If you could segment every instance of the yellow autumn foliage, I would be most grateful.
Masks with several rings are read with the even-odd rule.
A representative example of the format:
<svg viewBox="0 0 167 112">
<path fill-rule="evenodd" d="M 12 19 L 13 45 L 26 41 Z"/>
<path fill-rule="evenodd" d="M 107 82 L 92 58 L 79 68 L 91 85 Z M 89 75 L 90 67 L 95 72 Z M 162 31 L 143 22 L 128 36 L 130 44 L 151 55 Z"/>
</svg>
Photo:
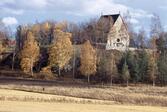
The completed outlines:
<svg viewBox="0 0 167 112">
<path fill-rule="evenodd" d="M 63 30 L 67 29 L 68 26 L 68 22 L 67 21 L 63 21 L 61 22 L 60 22 L 55 25 L 55 29 Z"/>
<path fill-rule="evenodd" d="M 3 45 L 1 41 L 0 43 L 0 54 L 5 51 L 5 47 Z"/>
<path fill-rule="evenodd" d="M 27 38 L 24 43 L 23 48 L 21 52 L 21 61 L 20 66 L 21 64 L 21 68 L 24 72 L 28 72 L 32 71 L 32 68 L 35 62 L 38 61 L 39 53 L 39 48 L 38 44 L 35 39 L 35 37 L 34 37 L 32 32 L 30 31 L 28 31 L 27 34 Z"/>
<path fill-rule="evenodd" d="M 73 47 L 71 41 L 70 42 L 71 35 L 70 33 L 64 32 L 59 29 L 57 29 L 55 33 L 56 33 L 56 38 L 55 42 L 51 48 L 50 49 L 49 61 L 51 66 L 57 65 L 61 70 L 69 61 L 70 60 L 73 53 Z"/>
<path fill-rule="evenodd" d="M 81 65 L 80 70 L 83 75 L 88 76 L 88 79 L 90 75 L 94 75 L 96 72 L 96 52 L 95 50 L 91 45 L 89 41 L 87 41 L 82 45 L 81 52 L 81 57 L 80 55 L 81 61 Z M 89 83 L 89 78 L 88 81 Z"/>
<path fill-rule="evenodd" d="M 22 59 L 20 65 L 21 63 L 21 69 L 26 73 L 28 73 L 30 70 L 31 63 L 29 62 L 31 62 L 30 58 L 24 58 Z"/>
<path fill-rule="evenodd" d="M 31 29 L 33 33 L 39 33 L 40 29 L 40 25 L 38 24 L 34 24 Z"/>
<path fill-rule="evenodd" d="M 41 26 L 41 30 L 47 32 L 48 32 L 51 27 L 49 23 L 47 22 L 43 23 Z"/>
</svg>

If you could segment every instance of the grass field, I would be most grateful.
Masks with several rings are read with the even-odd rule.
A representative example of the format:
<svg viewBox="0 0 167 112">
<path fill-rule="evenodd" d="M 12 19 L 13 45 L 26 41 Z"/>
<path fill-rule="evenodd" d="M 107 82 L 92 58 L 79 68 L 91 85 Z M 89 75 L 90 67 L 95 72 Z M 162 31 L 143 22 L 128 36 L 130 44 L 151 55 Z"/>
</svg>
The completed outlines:
<svg viewBox="0 0 167 112">
<path fill-rule="evenodd" d="M 149 106 L 144 106 L 124 105 L 120 105 L 112 104 L 112 102 L 109 102 L 105 104 L 104 102 L 95 100 L 78 98 L 69 97 L 53 95 L 36 93 L 20 91 L 12 90 L 0 89 L 0 94 L 1 98 L 0 105 L 0 112 L 44 112 L 167 112 L 167 107 L 161 107 L 155 106 L 157 107 Z M 59 100 L 53 102 L 49 100 L 54 99 L 52 98 L 59 99 L 64 99 L 63 101 Z M 23 99 L 27 97 L 28 98 L 32 98 L 33 100 Z M 83 100 L 88 100 L 86 101 L 85 102 L 85 104 L 83 104 L 84 102 L 81 103 Z M 72 101 L 79 101 L 81 102 L 80 103 L 74 102 Z M 2 96 L 4 96 L 3 99 L 2 101 Z M 34 98 L 35 99 L 37 100 L 35 102 Z"/>
<path fill-rule="evenodd" d="M 90 87 L 86 86 L 64 85 L 41 85 L 43 84 L 36 86 L 38 85 L 24 85 L 20 84 L 18 85 L 10 84 L 12 85 L 7 84 L 4 85 L 0 85 L 0 88 L 6 88 L 10 89 L 27 91 L 32 92 L 50 94 L 64 96 L 68 96 L 72 97 L 85 99 L 85 98 L 89 99 L 100 100 L 104 101 L 113 102 L 114 104 L 133 105 L 138 105 L 143 106 L 141 105 L 154 106 L 162 106 L 167 107 L 167 87 L 154 87 L 147 85 L 124 87 L 115 86 L 109 87 Z M 23 98 L 23 100 L 46 100 L 46 99 L 34 99 L 30 97 L 25 97 L 27 98 Z M 49 100 L 47 99 L 49 101 L 55 102 L 54 101 L 58 99 L 52 98 Z M 81 101 L 78 102 L 92 102 L 83 100 Z M 60 101 L 67 100 L 62 98 L 63 99 L 59 99 Z M 0 100 L 4 98 L 2 96 Z M 75 102 L 77 101 L 72 101 Z"/>
<path fill-rule="evenodd" d="M 83 104 L 65 103 L 58 103 L 34 102 L 29 102 L 11 101 L 3 101 L 1 102 L 0 103 L 0 112 L 35 112 L 167 112 L 167 108 L 163 107 L 159 107 L 139 106 L 130 106 L 112 105 L 108 105 L 90 104 Z"/>
</svg>

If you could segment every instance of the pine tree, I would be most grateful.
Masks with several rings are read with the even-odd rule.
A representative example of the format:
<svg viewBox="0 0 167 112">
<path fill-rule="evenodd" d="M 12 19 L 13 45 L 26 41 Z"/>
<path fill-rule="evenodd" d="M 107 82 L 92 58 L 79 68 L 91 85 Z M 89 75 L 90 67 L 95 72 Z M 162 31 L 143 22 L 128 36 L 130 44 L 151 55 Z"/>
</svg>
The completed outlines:
<svg viewBox="0 0 167 112">
<path fill-rule="evenodd" d="M 167 76 L 166 72 L 167 74 L 167 68 L 166 70 L 167 66 L 167 61 L 166 54 L 167 56 L 167 51 L 166 47 L 167 43 L 166 36 L 167 38 L 167 33 L 161 33 L 159 38 L 158 38 L 156 42 L 158 53 L 159 56 L 158 57 L 157 62 L 159 74 L 159 78 L 161 82 L 161 84 L 165 84 L 167 79 L 166 74 Z"/>
<path fill-rule="evenodd" d="M 81 65 L 80 70 L 82 74 L 88 77 L 88 84 L 90 81 L 90 75 L 94 75 L 96 72 L 96 52 L 92 46 L 91 45 L 89 41 L 87 40 L 82 46 L 81 53 L 81 57 L 80 55 L 81 61 Z"/>
<path fill-rule="evenodd" d="M 24 72 L 31 72 L 31 73 L 33 77 L 33 69 L 34 63 L 38 61 L 39 56 L 40 52 L 39 54 L 40 50 L 38 44 L 35 39 L 35 37 L 34 37 L 32 32 L 30 31 L 28 31 L 27 34 L 27 38 L 24 43 L 23 48 L 20 54 L 21 54 L 20 57 L 21 55 L 20 59 L 21 57 L 21 64 L 20 62 L 21 68 Z"/>
<path fill-rule="evenodd" d="M 130 75 L 127 63 L 125 62 L 127 61 L 125 61 L 122 68 L 122 77 L 125 82 L 126 80 L 126 82 L 127 87 L 129 82 L 130 76 Z"/>
<path fill-rule="evenodd" d="M 115 58 L 113 52 L 110 57 L 110 58 L 107 59 L 106 63 L 106 67 L 105 68 L 108 75 L 110 75 L 110 81 L 112 87 L 113 78 L 116 77 L 117 73 L 118 74 L 117 66 L 115 62 Z"/>
<path fill-rule="evenodd" d="M 56 29 L 56 38 L 55 42 L 50 49 L 49 54 L 49 65 L 51 66 L 55 66 L 55 64 L 58 68 L 59 66 L 59 77 L 60 75 L 60 71 L 67 63 L 68 65 L 68 63 L 72 56 L 73 52 L 73 48 L 72 44 L 70 40 L 71 36 L 71 34 L 69 33 L 64 32 L 59 29 Z"/>
<path fill-rule="evenodd" d="M 139 57 L 138 61 L 139 67 L 139 76 L 141 81 L 143 82 L 145 80 L 147 72 L 148 62 L 148 55 L 146 51 L 145 50 L 141 50 L 143 51 L 139 52 Z"/>
</svg>

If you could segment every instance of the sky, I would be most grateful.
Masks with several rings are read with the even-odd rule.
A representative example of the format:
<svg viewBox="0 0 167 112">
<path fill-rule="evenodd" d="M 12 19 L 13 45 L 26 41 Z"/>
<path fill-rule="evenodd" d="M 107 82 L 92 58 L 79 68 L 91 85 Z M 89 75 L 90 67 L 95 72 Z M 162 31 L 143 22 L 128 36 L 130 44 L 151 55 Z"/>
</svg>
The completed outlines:
<svg viewBox="0 0 167 112">
<path fill-rule="evenodd" d="M 100 17 L 101 14 L 112 14 L 121 13 L 122 15 L 128 11 L 129 11 L 131 16 L 131 20 L 130 20 L 133 24 L 136 31 L 137 31 L 142 28 L 144 28 L 148 33 L 151 22 L 150 24 L 150 20 L 153 15 L 153 13 L 155 13 L 159 15 L 163 26 L 166 31 L 167 29 L 167 0 L 0 0 L 0 20 L 7 26 L 12 28 L 16 28 L 18 25 L 22 24 L 26 24 L 45 21 L 46 20 L 53 20 L 58 21 L 65 20 L 73 22 L 83 22 L 87 21 L 91 18 Z"/>
</svg>

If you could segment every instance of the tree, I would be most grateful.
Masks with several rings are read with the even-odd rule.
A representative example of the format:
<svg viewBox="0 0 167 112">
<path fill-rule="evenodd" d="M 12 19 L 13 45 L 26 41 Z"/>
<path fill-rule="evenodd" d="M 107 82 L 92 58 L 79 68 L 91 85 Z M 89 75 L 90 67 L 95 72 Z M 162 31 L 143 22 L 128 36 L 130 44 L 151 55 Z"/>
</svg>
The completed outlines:
<svg viewBox="0 0 167 112">
<path fill-rule="evenodd" d="M 126 59 L 125 61 L 122 68 L 122 77 L 125 82 L 126 80 L 126 82 L 127 87 L 129 82 L 130 76 L 130 75 L 127 63 L 126 64 Z"/>
<path fill-rule="evenodd" d="M 1 54 L 5 51 L 5 47 L 3 45 L 2 41 L 0 41 L 0 61 L 2 59 L 2 55 Z"/>
<path fill-rule="evenodd" d="M 68 65 L 68 63 L 72 56 L 73 52 L 73 48 L 72 44 L 70 40 L 71 36 L 71 33 L 64 32 L 57 28 L 55 34 L 56 32 L 56 38 L 55 42 L 50 49 L 49 54 L 49 65 L 51 66 L 55 66 L 55 64 L 58 68 L 59 66 L 59 77 L 60 75 L 60 71 L 67 63 Z"/>
<path fill-rule="evenodd" d="M 88 39 L 83 45 L 82 45 L 80 58 L 81 60 L 80 72 L 84 75 L 88 77 L 88 84 L 90 81 L 90 75 L 94 75 L 96 72 L 96 52 L 92 46 L 91 45 Z"/>
<path fill-rule="evenodd" d="M 155 86 L 155 80 L 157 76 L 157 64 L 155 60 L 154 56 L 150 56 L 149 58 L 148 67 L 147 73 L 149 77 L 149 79 L 152 81 L 152 85 Z"/>
<path fill-rule="evenodd" d="M 0 55 L 3 51 L 4 53 L 5 47 L 3 44 L 3 40 L 1 40 L 0 43 Z"/>
<path fill-rule="evenodd" d="M 166 54 L 165 52 L 162 56 L 161 54 L 158 60 L 158 66 L 159 76 L 161 83 L 162 84 L 166 84 L 167 78 L 167 73 L 166 75 L 167 71 L 167 68 L 166 70 L 167 66 L 167 61 Z"/>
<path fill-rule="evenodd" d="M 149 57 L 148 68 L 148 74 L 150 79 L 153 83 L 153 86 L 155 86 L 155 81 L 157 73 L 157 61 L 158 57 L 157 50 L 157 46 L 156 42 L 159 36 L 159 32 L 158 34 L 156 30 L 155 32 L 152 33 L 152 38 L 150 40 L 151 54 L 152 56 Z"/>
<path fill-rule="evenodd" d="M 16 53 L 19 53 L 23 48 L 23 46 L 27 36 L 28 27 L 27 26 L 23 26 L 19 25 L 17 28 L 16 35 Z"/>
<path fill-rule="evenodd" d="M 158 38 L 161 33 L 163 32 L 163 28 L 162 27 L 160 18 L 157 14 L 153 14 L 153 17 L 151 19 L 151 24 L 150 28 L 151 28 L 150 34 L 151 38 Z"/>
<path fill-rule="evenodd" d="M 146 78 L 148 63 L 148 53 L 143 49 L 142 51 L 138 53 L 138 56 L 139 60 L 138 58 L 139 72 L 139 76 L 141 81 L 143 82 Z"/>
<path fill-rule="evenodd" d="M 166 57 L 167 51 L 166 46 L 167 48 L 167 43 L 166 36 L 167 38 L 167 33 L 161 33 L 160 36 L 156 41 L 157 48 L 158 52 L 158 56 L 159 54 L 157 61 L 158 64 L 159 78 L 161 82 L 161 84 L 165 84 L 167 80 L 166 74 L 167 72 L 167 68 L 166 70 L 167 66 L 167 58 Z"/>
<path fill-rule="evenodd" d="M 33 67 L 35 62 L 37 62 L 39 57 L 40 51 L 38 44 L 35 39 L 35 37 L 34 37 L 32 32 L 30 31 L 28 31 L 27 33 L 27 37 L 26 35 L 27 39 L 24 41 L 23 50 L 22 48 L 20 55 L 21 53 L 20 57 L 21 55 L 20 59 L 21 57 L 21 64 L 20 62 L 21 68 L 24 72 L 30 72 L 31 70 L 31 74 L 33 77 Z"/>
<path fill-rule="evenodd" d="M 133 52 L 129 51 L 125 53 L 125 56 L 123 60 L 123 64 L 124 64 L 124 60 L 126 60 L 126 64 L 128 65 L 129 71 L 130 72 L 132 81 L 136 83 L 140 80 L 139 73 L 139 68 L 138 59 L 138 55 L 137 55 Z"/>
<path fill-rule="evenodd" d="M 136 42 L 135 42 L 137 47 L 141 49 L 143 49 L 147 46 L 145 44 L 146 36 L 144 28 L 141 28 L 139 31 L 139 32 L 137 36 Z"/>
<path fill-rule="evenodd" d="M 111 76 L 110 77 L 110 81 L 112 87 L 113 78 L 118 74 L 117 66 L 115 62 L 115 58 L 113 52 L 110 57 L 107 59 L 106 63 L 106 67 L 105 67 L 107 75 Z"/>
</svg>

